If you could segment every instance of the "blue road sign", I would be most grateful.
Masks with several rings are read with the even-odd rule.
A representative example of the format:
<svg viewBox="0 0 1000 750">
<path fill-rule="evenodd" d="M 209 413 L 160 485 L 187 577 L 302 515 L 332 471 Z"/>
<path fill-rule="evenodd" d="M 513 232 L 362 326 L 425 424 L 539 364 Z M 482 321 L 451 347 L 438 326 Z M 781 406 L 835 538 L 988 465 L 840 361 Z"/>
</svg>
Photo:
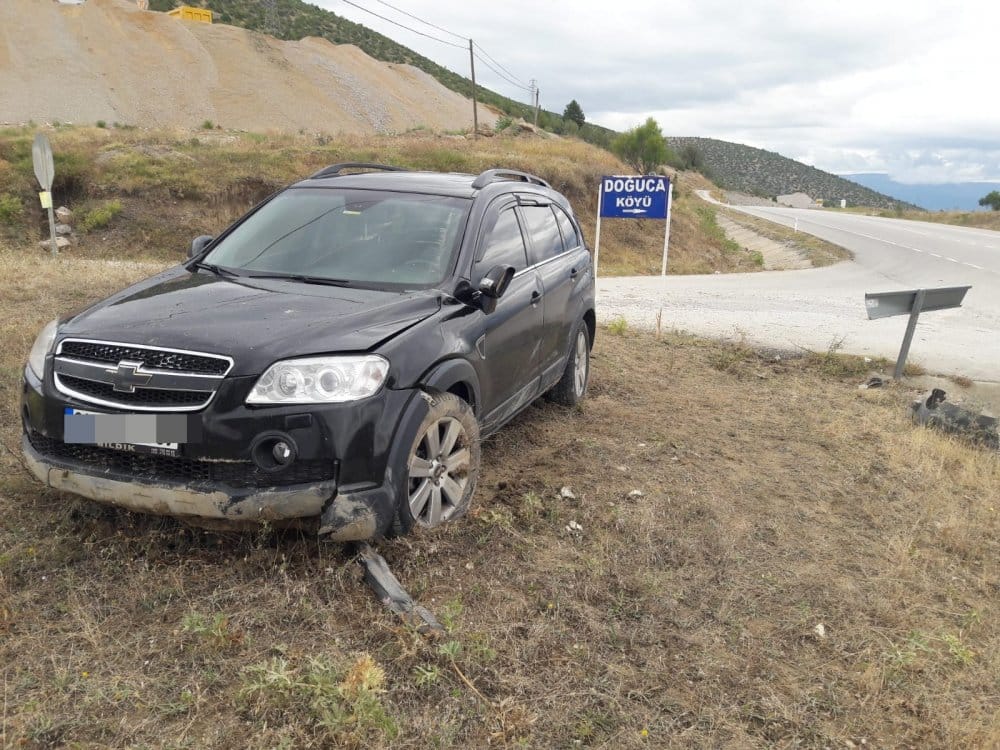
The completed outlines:
<svg viewBox="0 0 1000 750">
<path fill-rule="evenodd" d="M 604 176 L 601 182 L 602 193 L 600 211 L 600 217 L 607 218 L 666 219 L 669 187 L 669 178 L 661 176 Z"/>
</svg>

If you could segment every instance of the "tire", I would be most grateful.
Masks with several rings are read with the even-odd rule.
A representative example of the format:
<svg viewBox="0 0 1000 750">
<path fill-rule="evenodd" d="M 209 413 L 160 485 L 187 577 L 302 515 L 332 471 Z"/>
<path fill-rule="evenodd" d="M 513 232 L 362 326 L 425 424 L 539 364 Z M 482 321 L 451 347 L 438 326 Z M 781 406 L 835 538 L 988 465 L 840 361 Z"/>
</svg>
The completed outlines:
<svg viewBox="0 0 1000 750">
<path fill-rule="evenodd" d="M 589 330 L 584 321 L 579 321 L 571 339 L 571 346 L 565 369 L 560 380 L 547 394 L 548 399 L 563 406 L 573 407 L 585 398 L 590 372 L 590 341 Z"/>
<path fill-rule="evenodd" d="M 428 412 L 414 434 L 402 437 L 409 442 L 400 471 L 404 479 L 398 485 L 396 511 L 391 534 L 397 536 L 410 532 L 414 528 L 431 529 L 461 517 L 467 512 L 478 480 L 481 454 L 478 423 L 471 408 L 464 400 L 450 393 L 432 395 Z"/>
</svg>

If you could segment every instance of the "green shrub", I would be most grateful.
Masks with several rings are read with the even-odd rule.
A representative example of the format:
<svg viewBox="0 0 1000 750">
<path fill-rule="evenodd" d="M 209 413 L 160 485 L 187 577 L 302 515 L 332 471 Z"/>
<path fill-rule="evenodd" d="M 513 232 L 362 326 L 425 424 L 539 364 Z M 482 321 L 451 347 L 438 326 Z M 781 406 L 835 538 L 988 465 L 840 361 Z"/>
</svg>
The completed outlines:
<svg viewBox="0 0 1000 750">
<path fill-rule="evenodd" d="M 83 216 L 80 222 L 80 227 L 85 231 L 89 232 L 106 227 L 113 219 L 121 213 L 122 209 L 122 203 L 118 200 L 112 200 L 90 210 Z"/>
<path fill-rule="evenodd" d="M 215 127 L 212 121 L 207 119 L 201 125 L 202 129 L 211 130 Z"/>
<path fill-rule="evenodd" d="M 0 225 L 9 226 L 13 226 L 18 223 L 23 213 L 23 206 L 20 198 L 13 194 L 5 193 L 0 196 Z"/>
<path fill-rule="evenodd" d="M 628 325 L 626 320 L 623 316 L 619 316 L 607 324 L 607 330 L 610 334 L 618 336 L 624 335 L 628 329 Z"/>
<path fill-rule="evenodd" d="M 102 120 L 98 120 L 96 123 L 96 127 L 102 129 L 106 129 L 107 127 L 106 121 Z"/>
<path fill-rule="evenodd" d="M 494 128 L 495 132 L 499 133 L 509 128 L 513 125 L 513 120 L 510 116 L 502 116 L 497 120 Z"/>
</svg>

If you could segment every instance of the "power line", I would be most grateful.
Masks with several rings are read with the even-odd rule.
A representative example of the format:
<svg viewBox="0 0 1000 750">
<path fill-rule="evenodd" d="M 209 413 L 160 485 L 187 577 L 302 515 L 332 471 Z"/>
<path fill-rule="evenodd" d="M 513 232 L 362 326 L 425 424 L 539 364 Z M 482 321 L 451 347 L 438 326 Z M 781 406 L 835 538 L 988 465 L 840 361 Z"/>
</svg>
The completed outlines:
<svg viewBox="0 0 1000 750">
<path fill-rule="evenodd" d="M 525 88 L 530 88 L 515 75 L 502 65 L 485 51 L 478 43 L 474 42 L 474 46 L 486 57 L 512 78 Z"/>
<path fill-rule="evenodd" d="M 496 74 L 504 81 L 518 88 L 528 91 L 533 90 L 528 86 L 524 85 L 508 77 L 496 69 L 485 59 L 476 53 L 476 59 L 477 59 Z"/>
<path fill-rule="evenodd" d="M 409 31 L 424 37 L 428 38 L 446 45 L 462 49 L 466 49 L 466 45 L 460 45 L 431 35 L 417 30 L 393 20 L 361 6 L 351 0 L 343 0 L 343 2 L 356 8 Z"/>
<path fill-rule="evenodd" d="M 474 45 L 483 55 L 473 53 L 478 60 L 505 82 L 517 88 L 530 92 L 534 91 L 532 86 L 527 85 L 490 55 L 481 46 L 470 39 L 470 44 Z M 352 0 L 342 0 L 347 4 L 387 22 L 411 32 L 449 46 L 461 49 L 467 49 L 465 44 L 457 44 L 418 30 L 387 17 L 362 6 Z M 375 0 L 381 4 L 407 17 L 459 39 L 465 41 L 466 37 L 434 24 L 383 0 Z"/>
<path fill-rule="evenodd" d="M 466 37 L 434 24 L 389 3 L 384 0 L 375 0 L 378 2 L 410 18 L 464 41 L 468 41 L 468 37 Z"/>
</svg>

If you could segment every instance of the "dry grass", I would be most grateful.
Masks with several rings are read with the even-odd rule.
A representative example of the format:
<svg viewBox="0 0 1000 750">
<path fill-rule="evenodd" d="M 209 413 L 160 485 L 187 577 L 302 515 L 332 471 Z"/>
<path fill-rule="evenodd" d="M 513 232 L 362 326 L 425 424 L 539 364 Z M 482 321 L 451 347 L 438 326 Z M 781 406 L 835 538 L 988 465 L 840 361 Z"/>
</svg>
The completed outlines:
<svg viewBox="0 0 1000 750">
<path fill-rule="evenodd" d="M 911 424 L 904 417 L 905 394 L 894 389 L 858 391 L 853 371 L 834 378 L 808 358 L 774 363 L 747 350 L 675 336 L 658 340 L 626 330 L 597 339 L 590 399 L 576 411 L 538 403 L 485 445 L 481 484 L 470 516 L 451 529 L 379 545 L 400 579 L 449 627 L 445 638 L 429 642 L 398 623 L 359 582 L 360 571 L 342 549 L 293 534 L 216 535 L 104 507 L 41 488 L 22 473 L 15 453 L 0 456 L 0 729 L 5 747 L 442 747 L 842 747 L 985 748 L 1000 745 L 1000 573 L 999 458 Z M 0 434 L 6 446 L 16 446 L 18 377 L 32 335 L 43 322 L 140 275 L 146 269 L 1 256 Z"/>
<path fill-rule="evenodd" d="M 539 174 L 570 199 L 582 224 L 587 242 L 593 244 L 599 179 L 602 175 L 629 173 L 629 169 L 608 152 L 575 139 L 483 138 L 476 141 L 422 131 L 400 136 L 317 136 L 214 132 L 151 131 L 61 127 L 49 133 L 56 156 L 55 199 L 77 211 L 79 218 L 104 210 L 110 201 L 120 201 L 121 211 L 82 237 L 79 248 L 69 252 L 98 258 L 151 257 L 164 260 L 181 260 L 193 236 L 216 233 L 271 192 L 328 164 L 345 161 L 374 161 L 421 169 L 477 173 L 485 169 L 502 166 Z M 671 229 L 671 273 L 700 273 L 753 270 L 752 262 L 727 246 L 724 238 L 707 231 L 696 209 L 703 206 L 688 186 L 700 177 L 683 173 L 676 179 L 675 211 Z M 25 248 L 44 238 L 49 228 L 36 199 L 30 152 L 33 130 L 0 130 L 0 182 L 7 193 L 20 199 L 24 209 L 15 227 L 0 226 L 0 243 Z M 615 219 L 602 226 L 601 274 L 659 274 L 663 242 L 663 222 Z"/>
<path fill-rule="evenodd" d="M 851 253 L 844 248 L 811 235 L 738 211 L 724 209 L 720 209 L 728 218 L 758 234 L 795 249 L 815 267 L 827 266 L 853 257 Z"/>
<path fill-rule="evenodd" d="M 954 211 L 918 211 L 914 210 L 904 211 L 900 210 L 892 211 L 867 208 L 846 209 L 851 212 L 890 218 L 898 218 L 935 223 L 940 223 L 986 229 L 1000 230 L 1000 212 L 990 211 L 974 211 L 970 212 Z"/>
</svg>

